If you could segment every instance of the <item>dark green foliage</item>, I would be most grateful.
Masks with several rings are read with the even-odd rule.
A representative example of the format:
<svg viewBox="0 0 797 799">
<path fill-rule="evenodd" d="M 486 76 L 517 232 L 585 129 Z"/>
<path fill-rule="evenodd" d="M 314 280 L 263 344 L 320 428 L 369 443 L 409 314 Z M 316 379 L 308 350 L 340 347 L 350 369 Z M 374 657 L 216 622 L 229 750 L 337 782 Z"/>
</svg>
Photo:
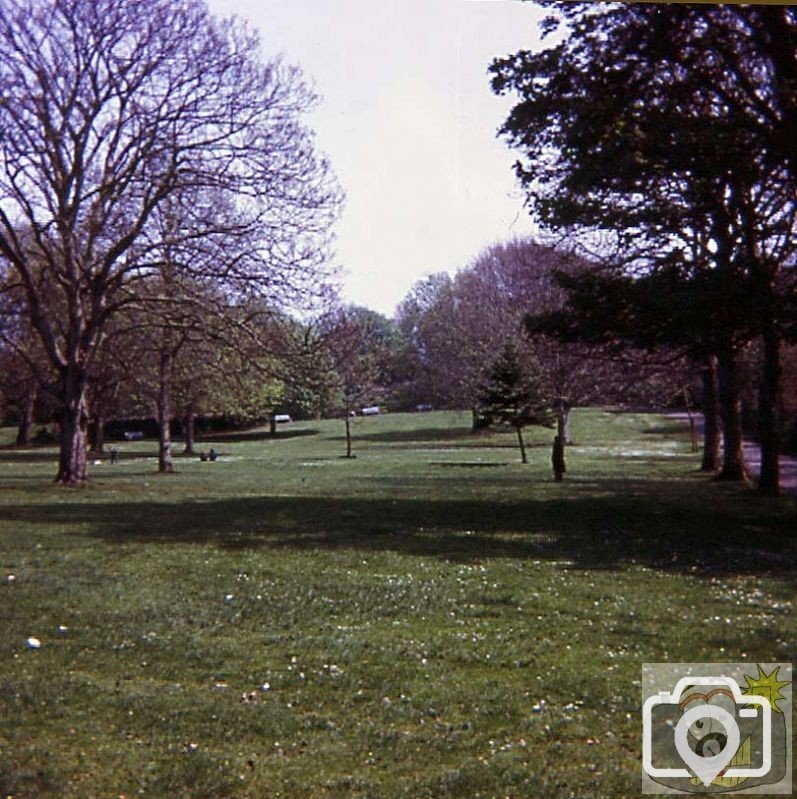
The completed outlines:
<svg viewBox="0 0 797 799">
<path fill-rule="evenodd" d="M 553 414 L 548 400 L 541 395 L 529 371 L 528 364 L 523 361 L 514 342 L 508 341 L 501 353 L 487 370 L 486 377 L 480 395 L 480 410 L 485 417 L 497 423 L 518 427 L 535 424 L 546 426 L 553 426 Z"/>
<path fill-rule="evenodd" d="M 560 3 L 554 5 L 569 34 L 560 44 L 536 54 L 524 50 L 492 64 L 493 89 L 500 93 L 516 92 L 519 98 L 501 131 L 525 158 L 516 168 L 536 211 L 547 224 L 558 226 L 593 224 L 609 229 L 619 222 L 629 242 L 640 234 L 666 234 L 702 219 L 719 202 L 730 199 L 721 192 L 730 180 L 749 187 L 765 178 L 767 192 L 794 181 L 795 80 L 794 53 L 797 19 L 793 9 L 777 7 L 624 4 L 595 10 L 594 4 Z M 731 199 L 738 209 L 747 199 L 741 193 Z"/>
<path fill-rule="evenodd" d="M 548 31 L 563 23 L 567 33 L 560 43 L 537 54 L 525 51 L 494 62 L 491 69 L 496 93 L 516 93 L 519 99 L 500 131 L 523 156 L 515 168 L 537 218 L 548 228 L 593 238 L 597 230 L 609 238 L 599 245 L 613 275 L 607 282 L 596 281 L 581 291 L 572 310 L 587 317 L 557 319 L 566 335 L 631 340 L 644 347 L 675 346 L 701 358 L 717 355 L 726 432 L 739 427 L 736 364 L 740 347 L 760 336 L 764 354 L 758 394 L 762 452 L 761 489 L 778 493 L 776 401 L 779 393 L 781 339 L 788 334 L 797 294 L 795 230 L 797 223 L 797 174 L 793 143 L 797 129 L 797 13 L 791 7 L 725 5 L 552 3 L 559 17 L 545 23 Z M 740 438 L 735 431 L 726 442 L 724 472 L 740 480 L 745 476 Z"/>
<path fill-rule="evenodd" d="M 723 277 L 714 272 L 669 265 L 640 277 L 618 274 L 609 269 L 572 275 L 562 272 L 557 273 L 556 280 L 567 292 L 567 303 L 562 309 L 546 314 L 530 315 L 525 319 L 529 334 L 548 334 L 566 342 L 584 342 L 600 345 L 613 345 L 620 350 L 630 346 L 641 350 L 670 349 L 698 359 L 714 351 L 724 341 L 747 341 L 750 336 L 750 328 L 742 325 L 748 303 L 744 285 L 726 287 L 729 304 L 718 305 L 712 301 L 717 295 L 716 283 Z M 730 291 L 735 293 L 735 300 L 730 300 Z"/>
<path fill-rule="evenodd" d="M 479 409 L 482 419 L 488 424 L 504 424 L 513 427 L 517 432 L 523 463 L 527 462 L 522 433 L 524 427 L 530 425 L 553 427 L 555 419 L 550 400 L 542 396 L 529 368 L 529 364 L 522 359 L 515 344 L 510 340 L 505 344 L 504 349 L 488 369 L 479 396 Z"/>
</svg>

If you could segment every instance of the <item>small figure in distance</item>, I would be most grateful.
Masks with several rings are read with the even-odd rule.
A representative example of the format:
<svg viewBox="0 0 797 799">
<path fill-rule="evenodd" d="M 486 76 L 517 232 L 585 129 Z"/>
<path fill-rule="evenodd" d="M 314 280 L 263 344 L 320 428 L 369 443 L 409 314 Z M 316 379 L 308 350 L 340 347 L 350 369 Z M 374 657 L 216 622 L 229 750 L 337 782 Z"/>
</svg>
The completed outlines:
<svg viewBox="0 0 797 799">
<path fill-rule="evenodd" d="M 199 457 L 202 462 L 207 462 L 208 458 L 207 454 L 203 451 L 201 451 Z"/>
<path fill-rule="evenodd" d="M 210 461 L 216 461 L 218 456 L 214 448 L 211 448 L 209 452 L 209 456 L 208 456 Z"/>
<path fill-rule="evenodd" d="M 564 456 L 564 447 L 561 438 L 557 435 L 553 441 L 552 456 L 551 458 L 555 481 L 560 483 L 563 479 L 563 476 L 566 471 L 566 468 Z"/>
<path fill-rule="evenodd" d="M 110 449 L 111 459 L 111 464 L 115 464 L 119 463 L 119 449 L 115 446 Z"/>
</svg>

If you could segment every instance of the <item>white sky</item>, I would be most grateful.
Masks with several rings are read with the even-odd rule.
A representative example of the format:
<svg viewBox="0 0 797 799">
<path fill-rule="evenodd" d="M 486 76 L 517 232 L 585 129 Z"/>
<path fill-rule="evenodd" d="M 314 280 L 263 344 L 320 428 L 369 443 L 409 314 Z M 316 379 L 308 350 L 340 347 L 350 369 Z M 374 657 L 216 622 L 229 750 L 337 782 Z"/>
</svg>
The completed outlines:
<svg viewBox="0 0 797 799">
<path fill-rule="evenodd" d="M 239 15 L 260 31 L 266 57 L 283 53 L 287 62 L 298 65 L 321 96 L 321 105 L 306 122 L 316 132 L 318 148 L 327 153 L 347 198 L 344 212 L 336 227 L 336 260 L 344 269 L 344 298 L 390 315 L 414 282 L 430 273 L 460 269 L 490 243 L 533 230 L 511 167 L 516 157 L 495 134 L 511 106 L 511 100 L 492 95 L 486 70 L 493 58 L 536 46 L 540 10 L 520 0 L 209 0 L 212 12 Z"/>
</svg>

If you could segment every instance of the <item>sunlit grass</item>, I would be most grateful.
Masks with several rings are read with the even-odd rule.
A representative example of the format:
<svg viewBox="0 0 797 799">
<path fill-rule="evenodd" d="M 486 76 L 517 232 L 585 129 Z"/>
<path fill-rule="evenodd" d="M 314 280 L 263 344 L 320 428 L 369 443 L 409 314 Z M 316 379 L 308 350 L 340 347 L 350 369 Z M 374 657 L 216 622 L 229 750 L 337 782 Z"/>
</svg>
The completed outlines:
<svg viewBox="0 0 797 799">
<path fill-rule="evenodd" d="M 422 797 L 635 796 L 639 794 L 641 663 L 648 661 L 794 660 L 794 502 L 765 500 L 700 476 L 685 432 L 662 417 L 592 411 L 575 413 L 566 482 L 551 479 L 549 430 L 529 430 L 531 464 L 522 466 L 511 433 L 471 435 L 468 414 L 430 413 L 355 420 L 355 459 L 345 460 L 342 422 L 294 424 L 272 441 L 261 431 L 202 442 L 222 453 L 216 464 L 180 457 L 175 475 L 159 476 L 152 442 L 121 443 L 121 464 L 93 464 L 91 487 L 77 491 L 54 487 L 55 450 L 0 451 L 0 613 L 0 795 L 19 797 Z M 26 648 L 31 635 L 42 641 L 39 649 Z"/>
</svg>

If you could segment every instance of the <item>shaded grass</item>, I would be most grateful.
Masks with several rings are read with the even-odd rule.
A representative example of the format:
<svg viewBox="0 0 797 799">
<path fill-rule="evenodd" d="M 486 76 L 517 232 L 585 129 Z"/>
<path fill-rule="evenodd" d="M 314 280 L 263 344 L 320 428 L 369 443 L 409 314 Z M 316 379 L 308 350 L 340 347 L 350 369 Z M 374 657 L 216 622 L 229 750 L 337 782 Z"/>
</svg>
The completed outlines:
<svg viewBox="0 0 797 799">
<path fill-rule="evenodd" d="M 383 551 L 456 560 L 478 561 L 483 558 L 535 558 L 593 569 L 619 569 L 636 564 L 668 571 L 708 571 L 719 574 L 772 573 L 793 574 L 792 517 L 787 513 L 775 516 L 750 509 L 742 516 L 731 501 L 718 507 L 695 501 L 694 491 L 676 490 L 667 482 L 593 482 L 571 486 L 567 496 L 486 503 L 473 498 L 441 499 L 407 497 L 387 501 L 375 498 L 298 496 L 203 500 L 183 499 L 153 503 L 106 503 L 6 505 L 0 508 L 0 521 L 20 523 L 35 516 L 37 527 L 78 528 L 80 538 L 90 537 L 117 543 L 212 544 L 224 549 L 290 548 L 302 550 L 347 548 L 365 553 Z"/>
<path fill-rule="evenodd" d="M 528 468 L 507 460 L 511 434 L 468 437 L 465 414 L 429 414 L 356 420 L 356 460 L 340 459 L 340 423 L 312 424 L 313 435 L 224 441 L 218 463 L 181 459 L 176 475 L 157 476 L 151 442 L 125 445 L 120 466 L 97 466 L 91 488 L 74 492 L 51 486 L 51 464 L 23 459 L 0 470 L 0 598 L 5 634 L 0 642 L 0 792 L 18 797 L 58 796 L 317 797 L 637 796 L 639 781 L 639 681 L 642 661 L 792 660 L 794 655 L 794 503 L 762 499 L 698 475 L 685 430 L 673 431 L 658 417 L 585 412 L 575 416 L 567 482 L 555 485 L 548 471 L 548 431 L 530 431 L 535 448 Z M 31 634 L 42 639 L 41 650 L 24 648 Z"/>
</svg>

